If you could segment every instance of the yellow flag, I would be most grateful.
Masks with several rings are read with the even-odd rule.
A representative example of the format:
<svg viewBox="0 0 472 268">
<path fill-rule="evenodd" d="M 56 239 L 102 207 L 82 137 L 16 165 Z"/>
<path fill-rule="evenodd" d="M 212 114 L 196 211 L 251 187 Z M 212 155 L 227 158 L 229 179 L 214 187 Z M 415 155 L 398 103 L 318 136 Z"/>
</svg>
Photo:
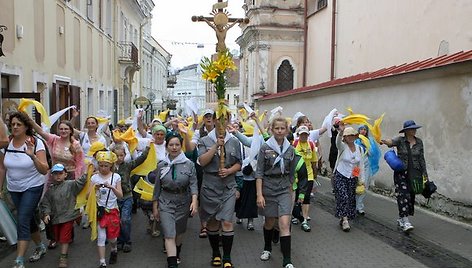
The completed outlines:
<svg viewBox="0 0 472 268">
<path fill-rule="evenodd" d="M 247 116 L 247 111 L 243 108 L 242 108 L 238 110 L 238 112 L 240 116 L 243 120 L 247 120 L 248 114 Z"/>
<path fill-rule="evenodd" d="M 160 113 L 159 114 L 159 118 L 163 124 L 164 123 L 165 123 L 170 110 L 168 108 L 167 110 Z"/>
<path fill-rule="evenodd" d="M 99 124 L 103 124 L 109 122 L 109 119 L 108 118 L 104 118 L 95 116 L 95 117 L 97 120 Z"/>
<path fill-rule="evenodd" d="M 93 164 L 89 164 L 87 168 L 87 174 L 86 172 L 87 179 L 86 183 L 84 187 L 81 191 L 77 196 L 76 201 L 76 207 L 74 208 L 78 209 L 86 205 L 87 203 L 87 195 L 90 185 L 91 176 L 92 176 L 94 169 Z"/>
<path fill-rule="evenodd" d="M 363 125 L 369 125 L 368 120 L 370 120 L 368 117 L 362 114 L 351 114 L 341 119 L 341 123 L 342 122 L 346 124 Z"/>
<path fill-rule="evenodd" d="M 138 140 L 134 132 L 134 129 L 131 127 L 129 127 L 127 131 L 120 135 L 120 139 L 128 144 L 129 146 L 130 153 L 133 153 L 135 150 L 138 144 Z"/>
<path fill-rule="evenodd" d="M 140 199 L 142 199 L 146 201 L 152 201 L 154 186 L 147 182 L 142 179 L 144 178 L 141 177 L 135 186 L 133 190 L 135 192 L 139 194 L 140 194 Z"/>
<path fill-rule="evenodd" d="M 156 169 L 158 161 L 156 154 L 155 147 L 153 143 L 152 145 L 151 143 L 149 152 L 147 157 L 145 161 L 140 165 L 131 171 L 130 176 L 137 174 L 138 175 L 146 176 L 152 171 Z"/>
<path fill-rule="evenodd" d="M 41 117 L 41 121 L 45 123 L 49 128 L 51 125 L 50 121 L 49 116 L 44 107 L 41 103 L 35 100 L 30 99 L 26 99 L 22 98 L 20 101 L 20 103 L 17 109 L 22 112 L 26 112 L 26 108 L 31 105 L 34 105 L 37 111 L 40 113 Z"/>
<path fill-rule="evenodd" d="M 91 241 L 94 241 L 97 237 L 97 203 L 96 199 L 95 188 L 93 184 L 91 189 L 91 191 L 88 198 L 85 210 L 85 214 L 87 214 L 91 229 Z"/>
<path fill-rule="evenodd" d="M 203 122 L 203 115 L 201 115 L 197 117 L 198 121 L 197 120 L 197 125 L 201 125 Z"/>
<path fill-rule="evenodd" d="M 349 114 L 350 115 L 354 114 L 354 113 L 351 107 L 348 107 L 347 110 Z"/>
<path fill-rule="evenodd" d="M 385 114 L 382 114 L 379 118 L 374 121 L 374 125 L 371 129 L 371 131 L 372 135 L 377 142 L 378 143 L 380 143 L 381 139 L 382 133 L 380 126 L 383 120 Z"/>
<path fill-rule="evenodd" d="M 360 134 L 359 137 L 362 141 L 362 142 L 366 148 L 366 153 L 365 151 L 366 155 L 368 151 L 369 152 L 371 148 L 371 145 L 369 139 L 363 135 Z"/>
<path fill-rule="evenodd" d="M 243 133 L 247 136 L 252 136 L 254 133 L 254 127 L 250 124 L 246 122 L 242 121 L 244 122 L 241 122 L 243 128 L 245 132 Z"/>
</svg>

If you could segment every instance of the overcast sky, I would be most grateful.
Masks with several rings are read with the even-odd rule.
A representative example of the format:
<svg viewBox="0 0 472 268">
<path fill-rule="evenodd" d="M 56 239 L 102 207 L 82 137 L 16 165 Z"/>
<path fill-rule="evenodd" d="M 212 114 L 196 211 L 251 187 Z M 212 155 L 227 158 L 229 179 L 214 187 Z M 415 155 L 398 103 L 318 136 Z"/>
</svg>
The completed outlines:
<svg viewBox="0 0 472 268">
<path fill-rule="evenodd" d="M 212 6 L 218 0 L 154 0 L 155 6 L 153 11 L 152 30 L 152 35 L 166 50 L 172 54 L 171 66 L 175 68 L 179 68 L 199 62 L 202 56 L 208 56 L 215 52 L 216 37 L 214 31 L 204 22 L 192 22 L 190 18 L 194 15 L 210 16 Z M 230 50 L 235 49 L 239 50 L 239 46 L 235 42 L 236 38 L 241 35 L 241 29 L 236 25 L 228 31 L 226 39 L 226 45 Z M 244 11 L 242 7 L 244 0 L 228 0 L 228 10 L 232 17 L 236 17 L 240 18 L 244 16 Z M 203 44 L 205 48 L 197 48 L 197 44 Z"/>
</svg>

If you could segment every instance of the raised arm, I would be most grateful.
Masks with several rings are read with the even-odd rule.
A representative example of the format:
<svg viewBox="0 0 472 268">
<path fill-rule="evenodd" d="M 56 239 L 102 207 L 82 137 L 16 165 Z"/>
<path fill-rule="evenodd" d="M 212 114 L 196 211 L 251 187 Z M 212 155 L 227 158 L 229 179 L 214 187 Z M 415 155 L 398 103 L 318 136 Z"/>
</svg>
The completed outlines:
<svg viewBox="0 0 472 268">
<path fill-rule="evenodd" d="M 0 118 L 0 148 L 5 148 L 8 146 L 9 142 L 7 127 L 5 123 L 3 121 L 1 117 Z"/>
<path fill-rule="evenodd" d="M 29 117 L 29 120 L 33 127 L 33 128 L 35 131 L 37 133 L 44 139 L 47 141 L 48 141 L 50 134 L 44 131 L 41 126 L 38 125 L 33 119 Z"/>
<path fill-rule="evenodd" d="M 77 121 L 79 117 L 79 113 L 77 109 L 76 108 L 72 108 L 72 117 L 70 121 L 73 126 L 77 125 Z M 73 135 L 77 137 L 80 135 L 80 130 L 79 130 L 74 127 L 73 131 Z M 80 121 L 79 124 L 80 126 Z"/>
</svg>

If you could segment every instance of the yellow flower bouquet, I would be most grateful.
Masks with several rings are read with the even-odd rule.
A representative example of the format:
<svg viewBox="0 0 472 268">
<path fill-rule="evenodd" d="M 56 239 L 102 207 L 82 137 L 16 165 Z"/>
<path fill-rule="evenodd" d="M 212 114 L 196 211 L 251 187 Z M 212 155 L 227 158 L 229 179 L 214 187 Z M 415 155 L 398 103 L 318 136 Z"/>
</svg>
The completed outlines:
<svg viewBox="0 0 472 268">
<path fill-rule="evenodd" d="M 226 79 L 225 74 L 228 69 L 233 70 L 237 69 L 232 58 L 231 53 L 227 50 L 218 52 L 216 60 L 211 60 L 207 57 L 203 58 L 200 64 L 202 71 L 202 78 L 212 83 L 215 88 L 217 96 L 218 102 L 216 114 L 218 133 L 225 133 L 229 112 L 229 110 L 225 100 L 226 90 Z M 223 169 L 225 166 L 225 157 L 224 146 L 221 146 L 220 151 L 220 169 Z"/>
<path fill-rule="evenodd" d="M 212 60 L 207 57 L 204 57 L 201 62 L 200 65 L 203 71 L 202 78 L 210 82 L 214 85 L 216 91 L 218 102 L 218 106 L 216 111 L 217 119 L 219 119 L 223 116 L 227 116 L 228 108 L 225 102 L 226 82 L 225 74 L 228 69 L 233 70 L 237 69 L 232 58 L 232 54 L 227 50 L 224 51 L 218 53 L 216 60 Z"/>
</svg>

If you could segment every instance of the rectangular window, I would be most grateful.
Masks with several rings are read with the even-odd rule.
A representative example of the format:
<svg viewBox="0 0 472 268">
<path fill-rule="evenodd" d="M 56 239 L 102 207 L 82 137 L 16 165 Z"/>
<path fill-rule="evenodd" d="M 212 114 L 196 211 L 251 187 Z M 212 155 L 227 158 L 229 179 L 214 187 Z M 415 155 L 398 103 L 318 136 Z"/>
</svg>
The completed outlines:
<svg viewBox="0 0 472 268">
<path fill-rule="evenodd" d="M 4 92 L 8 92 L 9 86 L 9 80 L 8 76 L 2 75 L 1 78 L 1 89 L 2 93 Z"/>
<path fill-rule="evenodd" d="M 94 104 L 93 99 L 94 101 L 93 92 L 93 88 L 88 88 L 87 93 L 87 102 L 88 114 L 90 115 L 94 114 L 93 109 L 94 111 L 94 107 L 93 106 Z"/>
<path fill-rule="evenodd" d="M 106 104 L 104 98 L 104 93 L 101 89 L 99 92 L 99 107 L 101 110 L 105 110 L 106 111 L 107 109 Z"/>
<path fill-rule="evenodd" d="M 308 0 L 307 3 L 307 15 L 308 17 L 323 9 L 327 7 L 328 1 L 326 0 Z"/>
</svg>

